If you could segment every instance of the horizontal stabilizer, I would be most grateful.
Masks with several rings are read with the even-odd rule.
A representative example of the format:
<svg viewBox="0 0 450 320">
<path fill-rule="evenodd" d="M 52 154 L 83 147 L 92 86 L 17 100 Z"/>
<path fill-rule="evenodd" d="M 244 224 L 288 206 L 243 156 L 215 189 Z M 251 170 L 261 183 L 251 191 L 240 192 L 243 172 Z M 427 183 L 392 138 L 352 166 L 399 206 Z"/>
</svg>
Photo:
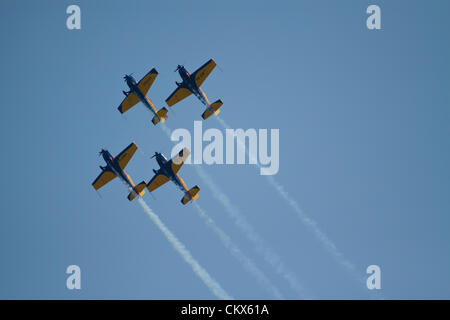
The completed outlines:
<svg viewBox="0 0 450 320">
<path fill-rule="evenodd" d="M 128 200 L 131 201 L 136 197 L 136 193 L 138 193 L 141 198 L 145 193 L 146 183 L 147 182 L 143 181 L 142 182 L 134 187 L 135 191 L 130 192 L 128 196 Z"/>
<path fill-rule="evenodd" d="M 153 124 L 155 125 L 161 121 L 161 122 L 165 122 L 165 119 L 167 119 L 167 115 L 166 115 L 168 111 L 167 108 L 163 107 L 156 113 L 158 114 L 154 116 L 152 120 Z"/>
<path fill-rule="evenodd" d="M 205 120 L 211 116 L 212 114 L 210 109 L 212 109 L 213 110 L 215 115 L 217 115 L 220 113 L 220 109 L 219 109 L 223 104 L 223 103 L 220 99 L 210 105 L 210 108 L 207 108 L 202 115 L 202 118 Z"/>
<path fill-rule="evenodd" d="M 197 199 L 198 197 L 198 193 L 200 190 L 200 189 L 197 184 L 187 192 L 181 200 L 182 204 L 184 205 L 191 201 L 191 200 L 193 201 Z"/>
</svg>

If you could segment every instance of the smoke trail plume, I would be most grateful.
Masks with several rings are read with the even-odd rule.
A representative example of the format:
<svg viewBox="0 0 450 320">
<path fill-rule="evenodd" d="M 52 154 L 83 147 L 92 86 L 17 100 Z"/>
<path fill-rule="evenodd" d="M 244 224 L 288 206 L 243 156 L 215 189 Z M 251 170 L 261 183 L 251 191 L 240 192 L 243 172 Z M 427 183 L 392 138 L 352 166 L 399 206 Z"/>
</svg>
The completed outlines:
<svg viewBox="0 0 450 320">
<path fill-rule="evenodd" d="M 303 212 L 296 200 L 291 197 L 281 184 L 280 184 L 270 175 L 265 175 L 269 183 L 289 205 L 297 215 L 300 220 L 306 227 L 310 229 L 319 241 L 338 263 L 348 271 L 360 282 L 365 282 L 363 278 L 358 274 L 353 263 L 346 259 L 342 253 L 338 250 L 336 246 L 319 227 L 316 222 Z M 239 146 L 245 150 L 245 152 L 251 159 L 256 160 L 255 155 L 249 153 L 245 145 L 245 141 L 236 140 Z M 230 126 L 222 119 L 216 115 L 215 119 L 226 129 L 230 129 Z M 257 160 L 255 161 L 260 169 L 261 167 Z"/>
<path fill-rule="evenodd" d="M 164 123 L 160 123 L 160 126 L 163 131 L 168 137 L 170 140 L 171 134 L 171 129 Z"/>
<path fill-rule="evenodd" d="M 212 278 L 209 274 L 193 257 L 183 244 L 178 239 L 165 225 L 159 218 L 150 208 L 144 200 L 140 197 L 138 197 L 138 201 L 141 206 L 150 218 L 156 225 L 166 237 L 171 244 L 177 252 L 181 255 L 185 262 L 189 264 L 194 272 L 203 282 L 210 290 L 213 294 L 219 298 L 224 300 L 232 298 L 220 285 L 217 281 Z"/>
<path fill-rule="evenodd" d="M 220 190 L 220 189 L 201 167 L 196 165 L 195 168 L 197 172 L 202 179 L 208 186 L 212 190 L 214 198 L 222 204 L 230 218 L 234 221 L 235 224 L 253 245 L 257 253 L 261 255 L 265 261 L 267 263 L 273 268 L 278 275 L 285 279 L 292 289 L 303 298 L 311 298 L 311 297 L 297 279 L 296 275 L 287 268 L 281 258 L 271 249 L 267 246 L 261 236 L 256 232 L 252 226 L 241 213 L 237 208 L 232 205 L 230 200 L 226 194 Z"/>
<path fill-rule="evenodd" d="M 276 288 L 262 271 L 255 265 L 253 261 L 246 256 L 232 241 L 228 235 L 222 230 L 216 224 L 196 202 L 192 204 L 197 211 L 199 215 L 212 230 L 219 238 L 223 244 L 238 261 L 243 265 L 246 270 L 254 276 L 257 280 L 271 295 L 277 299 L 284 299 L 284 298 L 277 288 Z"/>
</svg>

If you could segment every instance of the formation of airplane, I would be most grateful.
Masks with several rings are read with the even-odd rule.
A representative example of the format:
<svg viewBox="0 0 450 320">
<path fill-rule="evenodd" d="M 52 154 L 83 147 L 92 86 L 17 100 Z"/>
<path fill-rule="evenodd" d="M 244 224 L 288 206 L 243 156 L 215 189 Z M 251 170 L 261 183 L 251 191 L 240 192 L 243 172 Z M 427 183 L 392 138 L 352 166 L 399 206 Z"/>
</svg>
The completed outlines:
<svg viewBox="0 0 450 320">
<path fill-rule="evenodd" d="M 143 197 L 146 187 L 150 193 L 171 180 L 185 194 L 181 200 L 182 204 L 186 204 L 197 199 L 200 188 L 197 185 L 188 190 L 185 183 L 178 173 L 184 162 L 190 154 L 190 150 L 185 148 L 179 152 L 176 156 L 169 160 L 161 153 L 157 152 L 152 156 L 157 162 L 160 167 L 158 170 L 152 169 L 155 175 L 148 184 L 144 181 L 135 186 L 131 178 L 124 170 L 126 166 L 138 148 L 136 144 L 133 142 L 123 150 L 120 154 L 115 157 L 111 155 L 109 151 L 102 149 L 100 153 L 106 163 L 106 167 L 100 166 L 102 171 L 92 184 L 93 188 L 98 190 L 112 180 L 117 177 L 128 186 L 130 192 L 127 198 L 131 201 L 137 196 Z"/>
<path fill-rule="evenodd" d="M 107 150 L 101 149 L 100 154 L 106 163 L 106 166 L 100 166 L 101 172 L 92 184 L 94 189 L 98 190 L 117 177 L 129 188 L 130 192 L 127 198 L 131 201 L 137 197 L 142 197 L 145 193 L 146 188 L 150 193 L 165 184 L 166 182 L 171 181 L 183 192 L 183 197 L 180 202 L 184 205 L 197 199 L 200 188 L 196 185 L 189 190 L 178 172 L 190 154 L 189 148 L 185 148 L 179 152 L 176 156 L 169 160 L 161 153 L 157 152 L 151 158 L 155 158 L 160 168 L 157 170 L 153 169 L 154 175 L 148 184 L 144 181 L 135 186 L 130 176 L 124 170 L 138 148 L 136 144 L 133 142 L 115 157 Z M 220 99 L 211 104 L 205 94 L 200 87 L 216 65 L 215 60 L 211 59 L 192 74 L 182 65 L 178 65 L 175 71 L 178 71 L 183 81 L 180 83 L 176 82 L 177 88 L 166 100 L 167 105 L 170 107 L 192 94 L 193 94 L 207 107 L 201 116 L 205 120 L 211 116 L 219 114 L 222 103 Z M 124 79 L 130 89 L 122 93 L 126 96 L 118 108 L 120 113 L 124 113 L 140 102 L 150 111 L 153 116 L 152 121 L 154 125 L 165 122 L 168 110 L 164 107 L 158 111 L 153 103 L 147 94 L 158 74 L 157 70 L 153 68 L 138 82 L 134 79 L 132 75 L 125 75 Z"/>
</svg>

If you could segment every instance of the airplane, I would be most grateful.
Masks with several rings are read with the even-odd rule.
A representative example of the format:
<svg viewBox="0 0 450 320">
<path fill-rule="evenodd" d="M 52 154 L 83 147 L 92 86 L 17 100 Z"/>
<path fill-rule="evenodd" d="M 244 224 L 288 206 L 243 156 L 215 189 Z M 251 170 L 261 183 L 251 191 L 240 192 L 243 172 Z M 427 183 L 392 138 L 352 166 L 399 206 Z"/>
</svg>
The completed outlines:
<svg viewBox="0 0 450 320">
<path fill-rule="evenodd" d="M 216 65 L 215 60 L 211 59 L 198 69 L 192 74 L 189 73 L 184 66 L 178 65 L 175 71 L 178 71 L 183 81 L 182 83 L 175 81 L 177 88 L 166 100 L 167 105 L 170 107 L 187 97 L 193 93 L 207 108 L 201 116 L 205 120 L 213 114 L 218 115 L 223 102 L 220 99 L 211 104 L 205 94 L 200 88 L 202 84 L 209 75 Z"/>
<path fill-rule="evenodd" d="M 167 118 L 167 114 L 168 110 L 164 107 L 157 111 L 152 101 L 146 95 L 158 74 L 158 73 L 154 67 L 150 72 L 145 75 L 138 84 L 132 75 L 125 75 L 124 79 L 128 86 L 130 90 L 128 91 L 122 91 L 125 96 L 126 96 L 118 108 L 119 112 L 124 113 L 135 105 L 140 101 L 146 106 L 146 107 L 154 116 L 152 119 L 153 124 L 155 125 L 160 122 L 164 122 Z"/>
<path fill-rule="evenodd" d="M 130 177 L 124 170 L 129 161 L 132 157 L 138 148 L 136 144 L 133 142 L 123 150 L 120 154 L 115 157 L 111 155 L 109 151 L 101 149 L 100 154 L 103 158 L 107 164 L 105 167 L 99 166 L 102 171 L 92 184 L 93 188 L 97 190 L 99 189 L 112 180 L 117 177 L 129 187 L 130 191 L 128 196 L 128 200 L 132 201 L 136 196 L 142 197 L 145 193 L 146 182 L 143 181 L 137 185 L 135 185 Z"/>
<path fill-rule="evenodd" d="M 176 184 L 184 194 L 184 195 L 180 202 L 184 205 L 191 201 L 195 201 L 198 197 L 198 193 L 200 189 L 197 185 L 192 188 L 188 190 L 185 183 L 177 173 L 186 160 L 190 153 L 189 148 L 184 148 L 174 157 L 170 161 L 161 153 L 156 152 L 151 158 L 156 158 L 157 163 L 161 168 L 157 170 L 153 169 L 154 176 L 147 185 L 148 192 L 151 192 L 163 185 L 167 182 L 171 180 Z"/>
</svg>

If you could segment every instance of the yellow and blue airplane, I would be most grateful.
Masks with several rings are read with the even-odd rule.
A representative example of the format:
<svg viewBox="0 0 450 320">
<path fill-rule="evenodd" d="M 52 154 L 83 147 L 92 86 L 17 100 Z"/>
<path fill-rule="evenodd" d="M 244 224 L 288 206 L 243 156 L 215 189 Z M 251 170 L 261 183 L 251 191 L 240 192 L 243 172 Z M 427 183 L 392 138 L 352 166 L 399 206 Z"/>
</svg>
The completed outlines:
<svg viewBox="0 0 450 320">
<path fill-rule="evenodd" d="M 170 107 L 187 97 L 193 93 L 207 108 L 201 116 L 205 120 L 213 114 L 218 115 L 223 102 L 220 99 L 211 104 L 205 94 L 200 88 L 202 84 L 209 75 L 216 65 L 215 60 L 211 59 L 192 74 L 182 65 L 178 65 L 175 71 L 178 71 L 183 81 L 183 83 L 175 82 L 178 87 L 166 100 L 167 105 Z"/>
<path fill-rule="evenodd" d="M 126 97 L 125 98 L 118 108 L 119 112 L 124 113 L 135 105 L 140 101 L 146 106 L 146 107 L 154 116 L 152 119 L 153 124 L 155 125 L 160 122 L 164 122 L 167 118 L 167 114 L 168 110 L 164 107 L 158 111 L 151 100 L 147 97 L 147 93 L 156 78 L 158 73 L 154 67 L 150 72 L 146 75 L 137 83 L 135 79 L 130 75 L 125 75 L 124 79 L 128 86 L 130 90 L 128 92 L 124 91 L 123 92 Z"/>
<path fill-rule="evenodd" d="M 186 160 L 190 153 L 189 148 L 184 148 L 173 158 L 169 160 L 161 153 L 156 152 L 151 158 L 156 158 L 156 160 L 161 169 L 157 170 L 153 169 L 155 175 L 150 181 L 147 186 L 148 191 L 151 192 L 163 185 L 170 180 L 174 182 L 176 186 L 180 188 L 184 195 L 181 201 L 183 205 L 198 198 L 198 193 L 200 189 L 197 185 L 192 188 L 188 190 L 185 183 L 178 174 L 179 170 Z"/>
<path fill-rule="evenodd" d="M 130 177 L 124 170 L 126 166 L 138 148 L 136 144 L 133 142 L 123 150 L 120 154 L 115 157 L 111 155 L 109 151 L 103 149 L 99 152 L 107 164 L 105 167 L 99 166 L 102 171 L 92 184 L 93 188 L 97 190 L 99 189 L 112 180 L 116 177 L 120 177 L 118 178 L 127 185 L 130 190 L 128 197 L 130 201 L 134 199 L 137 194 L 141 197 L 145 194 L 146 181 L 142 181 L 139 185 L 135 185 Z"/>
</svg>

